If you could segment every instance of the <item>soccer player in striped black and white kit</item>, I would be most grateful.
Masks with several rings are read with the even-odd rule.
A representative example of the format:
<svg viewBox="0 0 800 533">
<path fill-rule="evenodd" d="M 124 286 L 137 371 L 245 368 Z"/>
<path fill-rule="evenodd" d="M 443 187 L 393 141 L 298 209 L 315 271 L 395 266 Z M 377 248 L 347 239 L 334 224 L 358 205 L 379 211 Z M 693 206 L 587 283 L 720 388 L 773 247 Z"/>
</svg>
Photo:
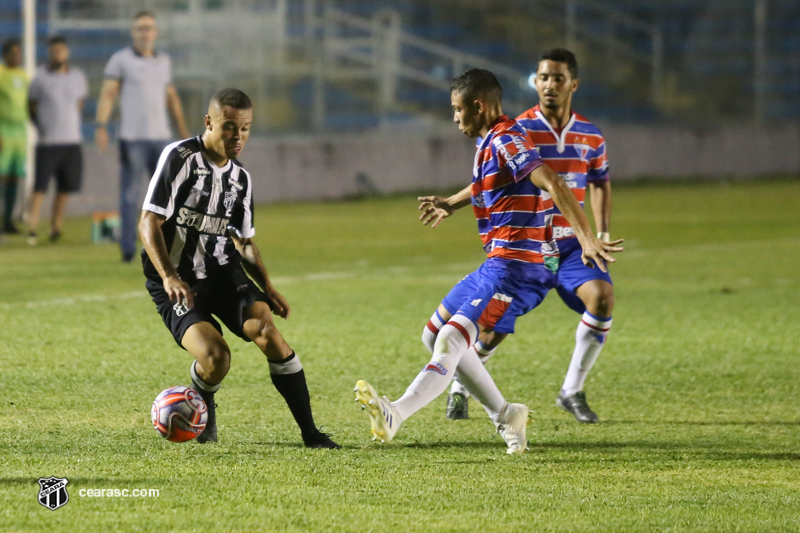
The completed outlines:
<svg viewBox="0 0 800 533">
<path fill-rule="evenodd" d="M 163 152 L 148 188 L 139 225 L 144 248 L 142 257 L 147 289 L 176 342 L 196 358 L 191 367 L 192 386 L 203 396 L 209 409 L 208 427 L 196 438 L 200 442 L 217 442 L 217 432 L 214 397 L 229 369 L 231 354 L 215 316 L 232 332 L 246 341 L 255 343 L 267 357 L 273 384 L 284 398 L 300 428 L 305 446 L 315 448 L 340 448 L 314 425 L 304 371 L 299 359 L 275 326 L 271 313 L 287 319 L 291 308 L 282 295 L 273 287 L 254 241 L 252 181 L 250 175 L 237 160 L 249 136 L 253 113 L 251 100 L 239 89 L 221 89 L 210 101 L 204 135 L 170 144 Z"/>
<path fill-rule="evenodd" d="M 455 375 L 484 406 L 507 444 L 507 454 L 522 454 L 527 447 L 526 430 L 529 409 L 524 405 L 506 402 L 473 348 L 478 336 L 493 331 L 513 333 L 516 319 L 539 305 L 549 290 L 555 286 L 558 254 L 553 237 L 552 210 L 556 204 L 574 229 L 586 259 L 605 269 L 604 261 L 614 261 L 610 253 L 622 250 L 591 235 L 588 221 L 566 183 L 545 164 L 519 124 L 502 113 L 502 88 L 492 72 L 472 68 L 456 78 L 451 86 L 451 101 L 455 121 L 466 136 L 481 139 L 474 161 L 472 184 L 450 198 L 422 197 L 423 220 L 436 224 L 455 210 L 472 204 L 488 260 L 458 284 L 458 298 L 447 297 L 454 309 L 428 346 L 433 356 L 400 398 L 393 402 L 379 396 L 370 384 L 361 379 L 356 385 L 356 398 L 366 408 L 371 420 L 373 436 L 388 443 L 403 422 L 442 393 Z"/>
</svg>

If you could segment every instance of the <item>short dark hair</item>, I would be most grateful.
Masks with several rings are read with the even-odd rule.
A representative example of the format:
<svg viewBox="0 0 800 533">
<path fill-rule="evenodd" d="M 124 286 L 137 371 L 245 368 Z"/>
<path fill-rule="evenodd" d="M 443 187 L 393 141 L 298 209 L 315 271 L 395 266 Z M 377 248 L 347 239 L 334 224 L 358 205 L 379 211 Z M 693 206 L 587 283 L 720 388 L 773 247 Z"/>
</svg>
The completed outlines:
<svg viewBox="0 0 800 533">
<path fill-rule="evenodd" d="M 10 52 L 12 48 L 17 47 L 21 47 L 21 43 L 20 39 L 16 38 L 10 38 L 3 42 L 2 47 L 0 51 L 0 54 L 4 57 Z"/>
<path fill-rule="evenodd" d="M 66 45 L 67 41 L 65 37 L 60 35 L 55 35 L 48 38 L 47 43 L 48 47 L 53 46 L 58 44 L 62 44 Z"/>
<path fill-rule="evenodd" d="M 219 90 L 213 95 L 212 100 L 217 102 L 221 106 L 229 106 L 235 109 L 251 109 L 253 106 L 250 98 L 241 90 L 234 88 L 224 88 Z"/>
<path fill-rule="evenodd" d="M 466 71 L 454 79 L 450 86 L 450 93 L 460 92 L 465 101 L 471 102 L 480 97 L 484 97 L 494 99 L 498 102 L 502 102 L 502 87 L 494 74 L 488 70 L 476 68 L 473 68 Z"/>
<path fill-rule="evenodd" d="M 548 60 L 556 62 L 566 63 L 569 71 L 573 79 L 578 79 L 578 66 L 576 58 L 573 52 L 565 48 L 559 48 L 553 48 L 542 52 L 539 58 L 539 63 L 545 60 Z"/>
<path fill-rule="evenodd" d="M 156 19 L 155 13 L 152 11 L 147 10 L 144 10 L 137 12 L 134 18 L 135 21 L 141 19 L 139 18 L 147 17 L 151 18 Z"/>
</svg>

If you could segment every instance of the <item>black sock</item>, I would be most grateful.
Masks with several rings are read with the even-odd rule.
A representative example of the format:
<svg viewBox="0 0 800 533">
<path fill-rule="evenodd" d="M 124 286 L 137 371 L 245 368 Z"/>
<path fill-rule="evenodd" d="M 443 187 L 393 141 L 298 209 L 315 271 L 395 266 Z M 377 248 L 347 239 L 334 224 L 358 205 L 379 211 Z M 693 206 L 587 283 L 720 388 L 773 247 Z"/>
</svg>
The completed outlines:
<svg viewBox="0 0 800 533">
<path fill-rule="evenodd" d="M 288 358 L 279 362 L 269 362 L 271 377 L 274 386 L 285 400 L 296 422 L 300 428 L 304 439 L 318 432 L 313 419 L 310 403 L 310 398 L 303 369 L 294 351 Z"/>
</svg>

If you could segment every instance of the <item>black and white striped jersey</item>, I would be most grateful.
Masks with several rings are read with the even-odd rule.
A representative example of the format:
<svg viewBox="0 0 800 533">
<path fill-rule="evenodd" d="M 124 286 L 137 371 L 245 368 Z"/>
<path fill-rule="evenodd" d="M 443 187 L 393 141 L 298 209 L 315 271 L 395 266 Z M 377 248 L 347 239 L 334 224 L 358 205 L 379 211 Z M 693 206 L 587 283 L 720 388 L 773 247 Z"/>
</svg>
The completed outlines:
<svg viewBox="0 0 800 533">
<path fill-rule="evenodd" d="M 204 155 L 202 138 L 198 136 L 173 143 L 166 147 L 160 157 L 155 173 L 150 182 L 142 209 L 167 217 L 161 227 L 171 261 L 184 281 L 189 283 L 209 277 L 219 267 L 240 262 L 240 257 L 229 234 L 242 238 L 254 237 L 252 183 L 250 175 L 237 160 L 231 160 L 223 167 L 218 167 Z M 160 277 L 145 251 L 142 256 L 146 277 L 160 282 Z"/>
</svg>

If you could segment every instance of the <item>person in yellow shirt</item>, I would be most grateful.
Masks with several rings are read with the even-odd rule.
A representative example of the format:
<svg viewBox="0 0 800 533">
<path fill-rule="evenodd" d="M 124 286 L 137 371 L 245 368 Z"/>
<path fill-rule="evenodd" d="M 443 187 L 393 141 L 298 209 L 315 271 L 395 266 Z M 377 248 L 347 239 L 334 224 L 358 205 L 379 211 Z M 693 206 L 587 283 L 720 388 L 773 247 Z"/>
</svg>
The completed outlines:
<svg viewBox="0 0 800 533">
<path fill-rule="evenodd" d="M 18 39 L 9 39 L 4 42 L 1 47 L 3 64 L 0 68 L 0 182 L 4 195 L 4 207 L 2 231 L 9 234 L 20 233 L 13 221 L 13 213 L 17 197 L 18 184 L 24 178 L 27 152 L 28 91 L 29 81 L 28 76 L 22 68 L 22 53 L 21 44 Z"/>
</svg>

